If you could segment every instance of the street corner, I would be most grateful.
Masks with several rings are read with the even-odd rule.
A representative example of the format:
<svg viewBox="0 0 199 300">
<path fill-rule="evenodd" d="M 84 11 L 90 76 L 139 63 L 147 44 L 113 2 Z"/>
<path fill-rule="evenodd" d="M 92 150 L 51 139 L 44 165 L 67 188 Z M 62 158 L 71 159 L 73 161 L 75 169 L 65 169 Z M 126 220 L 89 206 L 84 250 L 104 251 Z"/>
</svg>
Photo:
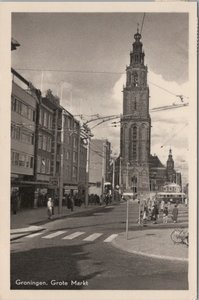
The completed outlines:
<svg viewBox="0 0 199 300">
<path fill-rule="evenodd" d="M 179 243 L 174 243 L 171 238 L 171 234 L 174 229 L 152 229 L 154 230 L 146 229 L 148 230 L 128 231 L 128 237 L 125 231 L 121 233 L 112 241 L 112 245 L 117 248 L 124 251 L 130 253 L 149 257 L 154 258 L 168 260 L 174 260 L 184 262 L 188 262 L 188 248 L 185 244 Z"/>
<path fill-rule="evenodd" d="M 35 226 L 31 226 L 24 228 L 11 229 L 10 234 L 10 240 L 12 241 L 20 238 L 31 234 L 35 234 L 41 231 L 45 230 L 46 229 L 42 226 L 37 226 L 33 225 Z"/>
</svg>

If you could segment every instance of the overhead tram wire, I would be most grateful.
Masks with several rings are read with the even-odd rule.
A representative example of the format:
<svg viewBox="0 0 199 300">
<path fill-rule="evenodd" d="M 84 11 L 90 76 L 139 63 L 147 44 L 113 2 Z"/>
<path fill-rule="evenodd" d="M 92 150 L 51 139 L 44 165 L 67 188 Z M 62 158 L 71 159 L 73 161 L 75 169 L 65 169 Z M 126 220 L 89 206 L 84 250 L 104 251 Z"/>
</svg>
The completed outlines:
<svg viewBox="0 0 199 300">
<path fill-rule="evenodd" d="M 70 73 L 94 74 L 104 74 L 121 75 L 126 74 L 125 72 L 107 71 L 100 71 L 84 70 L 86 71 L 80 70 L 69 70 L 51 69 L 45 69 L 23 68 L 16 68 L 18 67 L 14 68 L 19 71 L 27 71 L 50 72 Z M 149 83 L 166 92 L 174 96 L 180 96 L 176 94 L 150 81 L 149 82 Z M 183 97 L 187 98 L 189 97 L 185 97 L 185 96 Z M 180 95 L 182 96 L 184 95 Z"/>
<path fill-rule="evenodd" d="M 46 70 L 42 69 L 30 68 L 16 68 L 16 70 L 20 71 L 24 71 L 41 72 L 51 72 L 68 73 L 81 73 L 86 74 L 84 73 L 91 74 L 116 74 L 118 75 L 125 74 L 125 72 L 107 71 L 100 71 L 84 70 L 86 71 L 82 70 L 69 70 L 53 69 L 44 69 Z"/>
<path fill-rule="evenodd" d="M 167 145 L 169 141 L 170 142 L 176 135 L 177 137 L 177 134 L 183 130 L 187 125 L 188 127 L 188 122 L 186 123 L 179 129 L 168 139 L 167 139 L 163 145 L 161 145 L 161 147 L 159 148 L 161 148 L 165 147 L 166 143 Z"/>
<path fill-rule="evenodd" d="M 142 23 L 140 33 L 141 35 L 142 33 L 142 31 L 144 23 L 145 15 L 146 14 L 145 12 L 143 16 Z"/>
</svg>

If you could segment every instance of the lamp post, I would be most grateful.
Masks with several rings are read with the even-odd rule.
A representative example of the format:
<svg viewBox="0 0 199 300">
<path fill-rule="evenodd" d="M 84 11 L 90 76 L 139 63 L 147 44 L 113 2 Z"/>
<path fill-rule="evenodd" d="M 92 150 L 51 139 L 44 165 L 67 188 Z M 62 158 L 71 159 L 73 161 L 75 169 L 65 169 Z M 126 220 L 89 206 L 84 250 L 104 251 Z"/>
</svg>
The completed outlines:
<svg viewBox="0 0 199 300">
<path fill-rule="evenodd" d="M 89 164 L 90 148 L 90 137 L 88 137 L 87 142 L 87 152 L 86 167 L 86 183 L 85 188 L 86 186 L 85 193 L 85 207 L 89 206 L 88 205 L 88 198 L 89 182 Z"/>
<path fill-rule="evenodd" d="M 87 149 L 86 166 L 86 174 L 85 191 L 85 207 L 89 206 L 88 205 L 88 198 L 89 182 L 89 174 L 90 158 L 90 140 L 93 135 L 91 132 L 90 128 L 85 124 L 83 124 L 83 129 L 82 134 L 85 141 L 86 139 Z"/>
<path fill-rule="evenodd" d="M 129 183 L 128 185 L 129 181 L 128 179 L 129 167 L 129 162 L 127 162 L 126 171 L 126 189 L 127 191 L 129 187 Z"/>
<path fill-rule="evenodd" d="M 105 143 L 103 142 L 102 148 L 103 146 L 102 151 L 102 195 L 103 197 L 104 189 L 104 182 L 105 168 L 105 153 L 104 149 L 105 147 Z"/>
<path fill-rule="evenodd" d="M 112 160 L 113 162 L 113 166 L 112 181 L 112 199 L 114 203 L 115 197 L 115 159 L 113 156 Z"/>
<path fill-rule="evenodd" d="M 64 165 L 63 156 L 63 150 L 64 134 L 64 115 L 63 108 L 61 114 L 62 121 L 61 138 L 60 155 L 60 168 L 59 185 L 59 202 L 58 213 L 61 214 L 62 210 L 63 191 L 63 166 L 64 168 L 63 163 Z"/>
<path fill-rule="evenodd" d="M 122 173 L 121 169 L 122 163 L 121 165 L 122 158 L 120 155 L 119 166 L 119 192 L 121 195 L 121 186 L 122 182 L 121 184 L 122 180 Z"/>
</svg>

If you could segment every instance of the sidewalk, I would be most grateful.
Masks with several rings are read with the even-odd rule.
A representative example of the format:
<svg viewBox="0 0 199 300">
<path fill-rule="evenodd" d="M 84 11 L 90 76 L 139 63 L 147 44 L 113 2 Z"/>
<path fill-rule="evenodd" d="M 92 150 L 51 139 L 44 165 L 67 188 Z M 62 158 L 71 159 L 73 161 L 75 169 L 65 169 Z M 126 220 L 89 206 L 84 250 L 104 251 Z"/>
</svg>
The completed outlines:
<svg viewBox="0 0 199 300">
<path fill-rule="evenodd" d="M 58 219 L 64 218 L 64 217 L 79 213 L 96 209 L 101 208 L 105 205 L 98 206 L 100 205 L 90 205 L 86 208 L 83 204 L 81 207 L 74 207 L 74 211 L 73 212 L 64 206 L 63 208 L 62 206 L 62 213 L 58 215 L 58 207 L 55 207 L 55 214 L 53 215 L 51 220 L 48 219 L 47 213 L 47 209 L 46 207 L 42 207 L 33 209 L 28 209 L 19 211 L 16 215 L 11 214 L 11 233 L 14 234 L 30 231 L 36 231 L 41 230 L 43 225 L 47 223 L 52 222 Z"/>
<path fill-rule="evenodd" d="M 170 237 L 170 235 L 174 228 L 148 229 L 142 227 L 137 230 L 128 232 L 128 240 L 125 233 L 120 233 L 116 239 L 112 241 L 112 245 L 124 251 L 135 254 L 147 256 L 154 258 L 173 260 L 184 261 L 188 261 L 188 247 L 183 244 L 174 244 Z M 176 227 L 180 227 L 180 224 L 176 224 L 175 228 Z"/>
</svg>

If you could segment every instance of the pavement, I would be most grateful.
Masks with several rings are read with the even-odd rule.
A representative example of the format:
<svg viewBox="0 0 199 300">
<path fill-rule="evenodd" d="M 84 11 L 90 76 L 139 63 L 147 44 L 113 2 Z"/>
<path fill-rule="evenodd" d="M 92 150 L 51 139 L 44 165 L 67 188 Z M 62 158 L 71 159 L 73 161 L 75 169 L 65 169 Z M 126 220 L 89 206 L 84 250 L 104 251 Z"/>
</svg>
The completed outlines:
<svg viewBox="0 0 199 300">
<path fill-rule="evenodd" d="M 128 232 L 128 239 L 125 231 L 118 235 L 115 240 L 112 241 L 112 243 L 115 247 L 128 252 L 131 253 L 150 257 L 155 258 L 173 260 L 184 261 L 188 261 L 188 247 L 184 244 L 175 244 L 171 239 L 170 235 L 174 229 L 170 228 L 169 229 L 165 228 L 157 229 L 145 229 L 141 228 L 136 231 L 132 231 Z"/>
<path fill-rule="evenodd" d="M 188 261 L 188 247 L 184 244 L 174 244 L 170 236 L 174 228 L 188 228 L 188 208 L 183 205 L 179 205 L 179 219 L 177 224 L 169 220 L 168 224 L 163 224 L 161 214 L 157 224 L 153 224 L 150 222 L 145 226 L 141 226 L 136 223 L 130 224 L 129 225 L 128 237 L 126 232 L 119 233 L 117 237 L 112 242 L 113 246 L 127 252 L 140 255 L 147 256 L 153 258 L 182 261 Z M 65 218 L 69 215 L 74 215 L 91 210 L 96 210 L 104 206 L 93 205 L 88 206 L 76 207 L 73 212 L 72 212 L 65 207 L 63 209 L 62 214 L 58 214 L 58 207 L 55 208 L 55 214 L 52 220 L 48 221 L 46 208 L 40 208 L 21 211 L 16 215 L 11 215 L 11 240 L 13 240 L 45 229 L 46 224 L 62 218 Z"/>
<path fill-rule="evenodd" d="M 74 215 L 88 211 L 97 209 L 104 206 L 94 205 L 90 205 L 86 207 L 83 205 L 80 207 L 75 206 L 73 211 L 69 210 L 67 207 L 63 206 L 62 208 L 62 212 L 58 214 L 58 207 L 55 207 L 54 214 L 51 219 L 51 220 L 48 219 L 47 212 L 47 208 L 45 207 L 34 208 L 30 209 L 26 209 L 18 211 L 16 215 L 12 214 L 11 215 L 11 232 L 10 230 L 11 235 L 10 239 L 13 240 L 20 238 L 24 236 L 44 230 L 46 224 L 51 223 L 56 220 L 65 218 L 68 216 Z"/>
<path fill-rule="evenodd" d="M 146 225 L 130 224 L 129 226 L 128 235 L 126 231 L 121 233 L 112 241 L 112 245 L 121 250 L 126 251 L 130 253 L 137 254 L 154 258 L 181 261 L 188 261 L 188 248 L 186 244 L 180 243 L 174 243 L 171 238 L 171 234 L 175 228 L 179 228 L 183 229 L 188 230 L 188 208 L 181 204 L 178 207 L 179 211 L 177 223 L 173 223 L 171 219 L 171 212 L 169 215 L 168 223 L 163 225 L 161 213 L 156 225 L 148 221 Z"/>
</svg>

